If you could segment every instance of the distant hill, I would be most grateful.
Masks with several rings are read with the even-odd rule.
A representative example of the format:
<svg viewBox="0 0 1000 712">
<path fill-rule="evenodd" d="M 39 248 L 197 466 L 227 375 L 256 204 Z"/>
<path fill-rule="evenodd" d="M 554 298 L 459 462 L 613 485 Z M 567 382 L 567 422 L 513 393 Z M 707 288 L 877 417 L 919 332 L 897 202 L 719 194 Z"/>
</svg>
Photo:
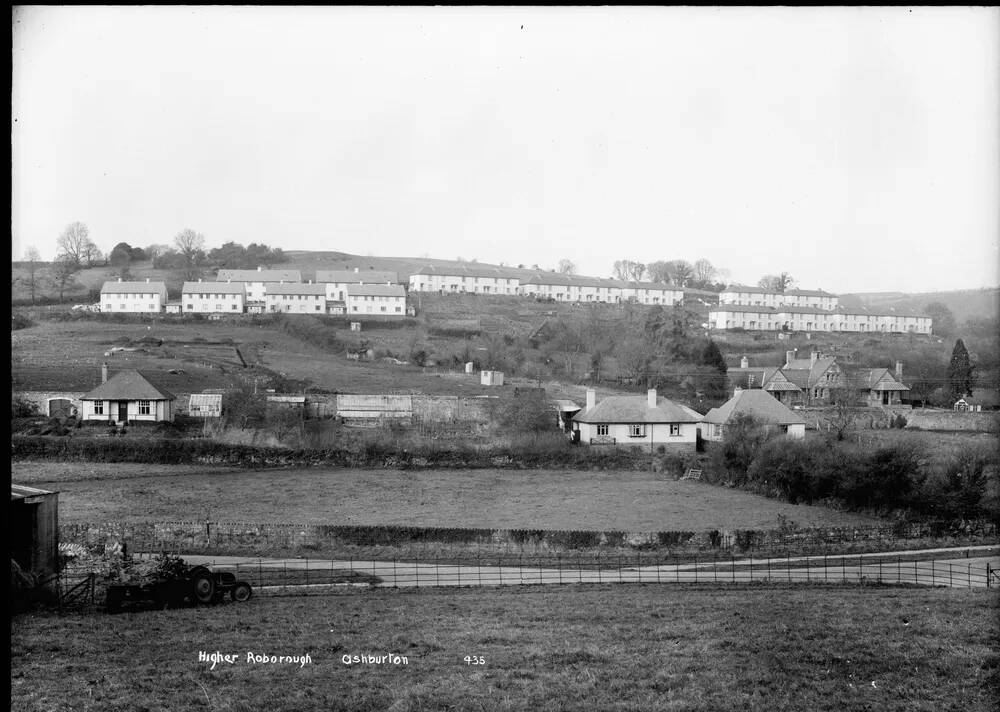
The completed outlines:
<svg viewBox="0 0 1000 712">
<path fill-rule="evenodd" d="M 840 294 L 840 303 L 846 306 L 865 306 L 878 309 L 892 307 L 902 307 L 923 310 L 932 302 L 941 302 L 950 309 L 959 323 L 971 318 L 997 318 L 1000 314 L 1000 288 L 983 288 L 976 289 L 909 294 L 898 292 L 884 292 Z"/>
</svg>

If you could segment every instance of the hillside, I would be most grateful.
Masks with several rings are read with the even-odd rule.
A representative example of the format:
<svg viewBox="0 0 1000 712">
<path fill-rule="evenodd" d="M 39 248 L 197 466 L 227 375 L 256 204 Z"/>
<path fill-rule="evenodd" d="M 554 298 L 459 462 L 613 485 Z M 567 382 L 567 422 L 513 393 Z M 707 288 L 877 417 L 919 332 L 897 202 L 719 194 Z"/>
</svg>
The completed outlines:
<svg viewBox="0 0 1000 712">
<path fill-rule="evenodd" d="M 877 309 L 890 308 L 909 308 L 924 310 L 931 302 L 942 302 L 953 312 L 957 322 L 961 323 L 971 318 L 997 319 L 1000 314 L 1000 288 L 983 288 L 976 289 L 908 294 L 899 292 L 881 292 L 840 294 L 840 303 L 846 306 L 865 306 Z"/>
</svg>

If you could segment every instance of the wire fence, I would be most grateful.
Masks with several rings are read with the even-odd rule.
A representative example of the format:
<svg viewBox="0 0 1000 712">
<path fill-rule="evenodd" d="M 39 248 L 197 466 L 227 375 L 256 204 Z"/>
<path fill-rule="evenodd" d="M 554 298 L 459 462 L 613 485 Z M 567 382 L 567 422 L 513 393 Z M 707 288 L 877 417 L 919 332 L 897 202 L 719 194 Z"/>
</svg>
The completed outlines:
<svg viewBox="0 0 1000 712">
<path fill-rule="evenodd" d="M 897 585 L 901 584 L 968 589 L 980 589 L 1000 586 L 997 565 L 979 560 L 969 562 L 857 556 L 765 558 L 710 557 L 684 563 L 667 565 L 645 561 L 641 554 L 629 557 L 606 558 L 602 561 L 563 556 L 533 557 L 513 563 L 492 557 L 477 557 L 475 561 L 442 559 L 418 561 L 382 560 L 263 560 L 227 563 L 200 556 L 197 560 L 212 563 L 215 570 L 232 572 L 238 580 L 247 581 L 262 595 L 324 593 L 351 587 L 457 587 L 526 585 L 639 583 L 658 584 L 837 583 Z"/>
</svg>

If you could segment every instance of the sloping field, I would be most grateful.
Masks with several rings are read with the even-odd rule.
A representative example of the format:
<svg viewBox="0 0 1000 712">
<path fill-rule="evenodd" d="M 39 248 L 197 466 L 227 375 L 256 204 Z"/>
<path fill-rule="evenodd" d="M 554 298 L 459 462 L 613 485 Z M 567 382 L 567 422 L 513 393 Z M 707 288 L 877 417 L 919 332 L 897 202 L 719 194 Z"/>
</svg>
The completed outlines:
<svg viewBox="0 0 1000 712">
<path fill-rule="evenodd" d="M 846 526 L 877 523 L 873 519 L 817 506 L 793 505 L 735 490 L 691 481 L 675 481 L 653 473 L 628 472 L 472 470 L 422 471 L 331 469 L 321 468 L 248 471 L 214 469 L 203 474 L 188 467 L 178 472 L 170 466 L 125 464 L 87 465 L 51 463 L 13 463 L 13 480 L 60 492 L 60 522 L 184 520 L 207 511 L 213 520 L 337 524 L 401 524 L 426 527 L 510 528 L 567 530 L 686 531 L 777 528 L 781 516 L 802 526 Z"/>
<path fill-rule="evenodd" d="M 823 586 L 705 586 L 599 585 L 483 590 L 353 591 L 344 595 L 296 598 L 259 597 L 248 603 L 117 615 L 35 615 L 14 617 L 11 623 L 11 708 L 28 712 L 83 710 L 268 710 L 280 712 L 371 710 L 600 711 L 690 710 L 717 712 L 752 710 L 835 712 L 939 710 L 994 711 L 999 697 L 996 594 L 980 591 Z M 246 654 L 309 657 L 307 662 L 251 663 Z M 233 663 L 199 661 L 199 651 L 235 655 Z M 364 663 L 360 656 L 401 656 Z"/>
</svg>

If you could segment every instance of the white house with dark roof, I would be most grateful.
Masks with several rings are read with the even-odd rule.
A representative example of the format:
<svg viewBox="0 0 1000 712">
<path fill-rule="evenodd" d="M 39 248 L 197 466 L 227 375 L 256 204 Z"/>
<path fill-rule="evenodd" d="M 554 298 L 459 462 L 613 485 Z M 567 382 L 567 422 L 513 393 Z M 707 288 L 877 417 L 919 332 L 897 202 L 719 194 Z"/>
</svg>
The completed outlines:
<svg viewBox="0 0 1000 712">
<path fill-rule="evenodd" d="M 109 378 L 107 364 L 102 365 L 102 384 L 81 397 L 83 408 L 80 414 L 81 419 L 89 422 L 100 421 L 111 423 L 152 422 L 172 422 L 174 418 L 173 401 L 177 399 L 172 393 L 155 385 L 144 375 L 138 371 L 130 369 L 121 371 Z"/>
<path fill-rule="evenodd" d="M 728 285 L 719 295 L 719 305 L 779 307 L 785 306 L 802 307 L 815 307 L 827 310 L 835 309 L 839 303 L 839 299 L 837 295 L 820 290 L 789 289 L 783 292 L 747 285 Z"/>
<path fill-rule="evenodd" d="M 402 285 L 365 285 L 348 285 L 346 296 L 346 312 L 348 316 L 370 315 L 403 317 L 407 316 L 406 303 L 406 291 Z"/>
<path fill-rule="evenodd" d="M 512 268 L 472 265 L 442 266 L 428 265 L 411 274 L 409 278 L 409 287 L 410 291 L 449 293 L 468 293 L 512 295 L 518 294 L 522 274 L 527 274 L 527 271 Z"/>
<path fill-rule="evenodd" d="M 265 309 L 268 313 L 277 312 L 295 314 L 325 314 L 327 309 L 326 300 L 326 285 L 309 283 L 285 283 L 269 284 L 264 298 Z"/>
<path fill-rule="evenodd" d="M 105 282 L 101 290 L 101 311 L 105 313 L 157 313 L 162 312 L 167 302 L 167 289 L 165 283 L 161 281 L 123 281 L 119 278 L 118 280 Z"/>
<path fill-rule="evenodd" d="M 932 327 L 932 317 L 910 310 L 893 309 L 877 312 L 861 307 L 852 308 L 838 307 L 832 310 L 811 306 L 773 306 L 722 303 L 709 309 L 709 327 L 720 330 L 738 328 L 757 331 L 766 330 L 863 332 L 930 334 Z"/>
<path fill-rule="evenodd" d="M 398 284 L 399 280 L 398 273 L 394 271 L 376 270 L 363 270 L 356 268 L 352 270 L 317 270 L 315 282 L 326 285 L 326 297 L 328 301 L 346 302 L 346 293 L 348 286 L 357 286 L 369 284 L 390 285 Z"/>
<path fill-rule="evenodd" d="M 182 313 L 216 313 L 239 314 L 244 312 L 246 299 L 245 282 L 204 282 L 200 280 L 196 282 L 184 282 L 182 289 Z"/>
<path fill-rule="evenodd" d="M 541 272 L 521 280 L 520 290 L 523 295 L 549 298 L 562 302 L 591 302 L 618 303 L 624 299 L 623 290 L 627 288 L 627 283 L 618 280 L 545 272 Z"/>
<path fill-rule="evenodd" d="M 651 449 L 661 445 L 672 448 L 695 450 L 697 441 L 698 425 L 702 419 L 701 415 L 692 409 L 657 396 L 656 389 L 650 389 L 645 396 L 611 396 L 597 403 L 595 390 L 588 389 L 586 395 L 586 407 L 572 418 L 574 433 L 580 443 L 588 445 L 599 445 L 603 444 L 646 447 Z"/>
<path fill-rule="evenodd" d="M 802 439 L 805 435 L 805 420 L 781 403 L 765 390 L 746 390 L 736 389 L 734 396 L 721 406 L 710 410 L 703 418 L 702 436 L 708 441 L 719 441 L 723 439 L 726 425 L 739 416 L 744 415 L 752 417 L 757 421 L 777 427 L 791 439 Z"/>
<path fill-rule="evenodd" d="M 246 301 L 264 302 L 269 284 L 294 283 L 303 282 L 300 270 L 280 269 L 265 269 L 259 266 L 256 270 L 234 269 L 220 269 L 216 275 L 218 281 L 244 282 L 246 291 Z"/>
</svg>

